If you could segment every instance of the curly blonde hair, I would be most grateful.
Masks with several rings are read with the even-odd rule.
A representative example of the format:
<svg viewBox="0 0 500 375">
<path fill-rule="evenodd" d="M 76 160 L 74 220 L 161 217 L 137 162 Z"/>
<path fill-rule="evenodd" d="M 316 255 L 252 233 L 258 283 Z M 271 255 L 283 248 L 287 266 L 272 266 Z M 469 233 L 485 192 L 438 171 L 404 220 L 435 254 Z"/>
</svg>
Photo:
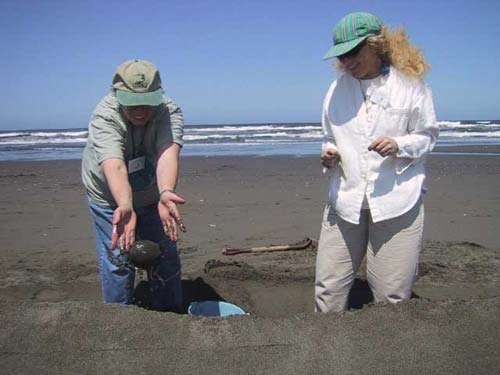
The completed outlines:
<svg viewBox="0 0 500 375">
<path fill-rule="evenodd" d="M 395 67 L 406 75 L 412 77 L 423 77 L 430 67 L 424 59 L 423 52 L 416 47 L 410 40 L 403 26 L 393 30 L 384 25 L 380 34 L 375 36 L 371 36 L 367 38 L 367 43 L 377 54 L 382 61 Z M 345 70 L 339 60 L 336 67 L 341 70 Z"/>
</svg>

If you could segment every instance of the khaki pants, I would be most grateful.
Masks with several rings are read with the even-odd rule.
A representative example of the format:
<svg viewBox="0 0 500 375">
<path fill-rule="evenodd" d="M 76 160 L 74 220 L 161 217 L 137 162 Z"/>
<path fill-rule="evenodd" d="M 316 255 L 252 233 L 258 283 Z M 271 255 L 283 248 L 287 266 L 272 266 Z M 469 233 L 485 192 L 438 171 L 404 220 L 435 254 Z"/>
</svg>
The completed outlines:
<svg viewBox="0 0 500 375">
<path fill-rule="evenodd" d="M 360 221 L 358 225 L 347 222 L 340 218 L 328 204 L 325 210 L 322 226 L 316 263 L 315 302 L 315 312 L 326 312 L 333 311 L 338 312 L 346 310 L 349 292 L 354 280 L 354 276 L 366 254 L 367 258 L 367 279 L 374 296 L 376 302 L 384 302 L 397 303 L 409 299 L 416 277 L 419 254 L 421 250 L 424 216 L 424 209 L 423 204 L 421 200 L 408 212 L 395 218 L 375 223 L 371 220 L 370 210 L 362 210 Z"/>
</svg>

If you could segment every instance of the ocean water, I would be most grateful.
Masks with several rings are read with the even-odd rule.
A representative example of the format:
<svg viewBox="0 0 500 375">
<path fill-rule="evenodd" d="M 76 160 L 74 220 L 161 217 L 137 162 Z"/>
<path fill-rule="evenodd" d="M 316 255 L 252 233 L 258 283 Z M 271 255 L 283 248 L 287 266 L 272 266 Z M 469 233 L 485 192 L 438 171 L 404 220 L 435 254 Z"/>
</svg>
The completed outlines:
<svg viewBox="0 0 500 375">
<path fill-rule="evenodd" d="M 321 125 L 317 123 L 270 123 L 265 124 L 203 125 L 185 126 L 183 156 L 260 156 L 287 155 L 299 157 L 319 154 L 322 138 Z M 86 129 L 45 129 L 41 130 L 0 131 L 0 161 L 15 160 L 39 160 L 80 159 L 84 148 L 88 133 Z M 490 121 L 439 121 L 440 133 L 438 140 L 438 146 L 500 145 L 500 119 Z"/>
</svg>

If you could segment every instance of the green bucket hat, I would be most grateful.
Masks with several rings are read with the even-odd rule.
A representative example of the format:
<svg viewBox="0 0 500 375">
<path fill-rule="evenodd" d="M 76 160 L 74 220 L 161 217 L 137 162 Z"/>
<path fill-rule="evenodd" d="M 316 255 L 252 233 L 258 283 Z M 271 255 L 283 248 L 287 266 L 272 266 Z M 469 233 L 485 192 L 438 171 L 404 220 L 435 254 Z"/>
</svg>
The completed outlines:
<svg viewBox="0 0 500 375">
<path fill-rule="evenodd" d="M 157 106 L 161 104 L 163 100 L 163 91 L 161 87 L 161 81 L 158 69 L 150 62 L 144 60 L 130 60 L 123 63 L 118 67 L 114 76 L 112 86 L 115 90 L 116 97 L 119 103 L 124 106 L 139 106 L 144 105 L 153 106 Z"/>
<path fill-rule="evenodd" d="M 381 20 L 376 16 L 369 13 L 361 12 L 354 12 L 356 13 L 351 13 L 342 18 L 340 22 L 335 26 L 333 39 L 334 45 L 326 54 L 322 60 L 325 60 L 345 54 L 354 48 L 367 38 L 371 36 L 380 34 L 383 24 Z"/>
</svg>

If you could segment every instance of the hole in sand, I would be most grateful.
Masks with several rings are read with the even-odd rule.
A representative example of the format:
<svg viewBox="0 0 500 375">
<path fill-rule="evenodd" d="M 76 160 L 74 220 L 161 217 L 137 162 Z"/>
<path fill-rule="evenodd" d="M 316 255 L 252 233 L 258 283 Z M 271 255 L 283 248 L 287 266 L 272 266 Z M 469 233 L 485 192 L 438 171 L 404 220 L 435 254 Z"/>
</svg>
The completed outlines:
<svg viewBox="0 0 500 375">
<path fill-rule="evenodd" d="M 228 302 L 236 305 L 254 316 L 271 317 L 282 317 L 314 312 L 314 277 L 316 252 L 314 248 L 305 250 L 255 254 L 245 254 L 208 261 L 200 272 L 187 275 L 183 281 L 184 305 L 184 314 L 192 301 L 216 300 Z M 500 254 L 497 250 L 489 249 L 466 243 L 449 243 L 427 242 L 421 255 L 418 278 L 412 297 L 432 300 L 474 298 L 488 298 L 498 296 L 500 288 L 500 275 L 497 271 L 500 266 Z M 366 280 L 364 263 L 360 268 L 349 296 L 349 309 L 360 309 L 373 302 L 373 295 Z"/>
<path fill-rule="evenodd" d="M 209 261 L 205 266 L 205 282 L 210 284 L 223 298 L 222 300 L 236 304 L 252 315 L 270 317 L 282 317 L 305 313 L 312 313 L 314 309 L 314 270 L 312 266 L 300 269 L 274 268 L 276 269 L 266 268 L 260 269 L 252 266 L 247 263 L 238 261 L 231 262 Z M 373 296 L 367 281 L 360 278 L 356 278 L 349 295 L 348 309 L 360 309 L 373 302 Z M 413 294 L 412 298 L 418 298 L 417 294 Z"/>
</svg>

